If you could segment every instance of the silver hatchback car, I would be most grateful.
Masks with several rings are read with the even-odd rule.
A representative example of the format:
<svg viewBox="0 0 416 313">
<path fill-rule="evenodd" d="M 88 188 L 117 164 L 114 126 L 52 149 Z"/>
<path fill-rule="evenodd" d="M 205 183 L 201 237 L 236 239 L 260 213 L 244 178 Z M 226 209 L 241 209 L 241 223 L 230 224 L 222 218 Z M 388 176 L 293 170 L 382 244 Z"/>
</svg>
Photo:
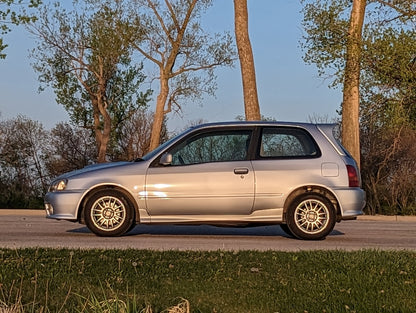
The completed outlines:
<svg viewBox="0 0 416 313">
<path fill-rule="evenodd" d="M 362 189 L 359 171 L 353 159 L 334 137 L 332 124 L 318 124 L 279 122 L 226 122 L 205 124 L 191 128 L 162 145 L 142 158 L 129 162 L 121 162 L 92 165 L 60 176 L 53 181 L 45 198 L 46 217 L 84 223 L 95 234 L 101 236 L 119 236 L 131 230 L 137 223 L 150 224 L 205 224 L 229 226 L 241 226 L 255 224 L 280 224 L 285 233 L 300 239 L 323 239 L 332 231 L 336 222 L 355 218 L 360 215 L 365 204 L 365 194 Z"/>
</svg>

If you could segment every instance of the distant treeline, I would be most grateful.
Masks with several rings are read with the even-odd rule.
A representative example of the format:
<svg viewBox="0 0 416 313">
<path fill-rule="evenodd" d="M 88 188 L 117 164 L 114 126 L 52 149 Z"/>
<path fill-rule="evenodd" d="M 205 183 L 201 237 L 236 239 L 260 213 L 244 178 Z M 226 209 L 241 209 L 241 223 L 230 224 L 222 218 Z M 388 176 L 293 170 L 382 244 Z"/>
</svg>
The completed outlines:
<svg viewBox="0 0 416 313">
<path fill-rule="evenodd" d="M 66 123 L 58 123 L 52 130 L 46 130 L 41 123 L 20 115 L 12 119 L 0 121 L 0 208 L 43 208 L 43 197 L 52 179 L 60 174 L 87 166 L 97 162 L 97 149 L 93 131 Z M 113 135 L 107 153 L 107 161 L 133 160 L 146 154 L 149 148 L 152 119 L 152 113 L 143 109 L 136 112 L 134 116 L 121 125 Z M 166 125 L 160 137 L 162 142 L 167 138 Z"/>
</svg>

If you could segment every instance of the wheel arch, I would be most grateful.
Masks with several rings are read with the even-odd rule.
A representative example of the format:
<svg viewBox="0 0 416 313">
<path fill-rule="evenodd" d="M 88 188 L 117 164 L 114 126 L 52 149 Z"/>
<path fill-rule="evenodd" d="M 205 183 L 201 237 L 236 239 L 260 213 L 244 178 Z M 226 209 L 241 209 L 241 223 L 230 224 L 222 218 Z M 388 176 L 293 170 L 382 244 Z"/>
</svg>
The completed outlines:
<svg viewBox="0 0 416 313">
<path fill-rule="evenodd" d="M 308 194 L 318 194 L 327 198 L 333 205 L 335 209 L 336 213 L 336 219 L 338 223 L 341 219 L 341 212 L 339 203 L 333 192 L 324 187 L 315 185 L 307 185 L 298 188 L 292 191 L 286 199 L 284 204 L 283 217 L 284 222 L 286 222 L 286 214 L 288 209 L 290 205 L 295 199 L 301 195 Z"/>
<path fill-rule="evenodd" d="M 133 207 L 134 211 L 134 220 L 138 222 L 139 215 L 138 217 L 139 211 L 139 209 L 137 203 L 134 198 L 132 194 L 127 190 L 119 186 L 115 185 L 106 184 L 104 185 L 100 185 L 93 188 L 88 191 L 83 197 L 79 205 L 78 210 L 78 219 L 80 223 L 85 224 L 84 213 L 83 214 L 84 210 L 86 204 L 91 197 L 98 192 L 103 191 L 101 190 L 111 189 L 115 191 L 119 192 L 125 196 L 129 202 Z"/>
</svg>

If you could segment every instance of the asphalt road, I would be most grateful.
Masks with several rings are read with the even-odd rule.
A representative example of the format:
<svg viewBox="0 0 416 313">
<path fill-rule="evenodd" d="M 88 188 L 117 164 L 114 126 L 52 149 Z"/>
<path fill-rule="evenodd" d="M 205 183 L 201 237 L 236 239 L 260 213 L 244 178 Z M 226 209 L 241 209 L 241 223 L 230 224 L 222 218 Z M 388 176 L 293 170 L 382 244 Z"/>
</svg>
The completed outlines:
<svg viewBox="0 0 416 313">
<path fill-rule="evenodd" d="M 125 249 L 184 250 L 272 250 L 289 251 L 312 250 L 354 250 L 369 249 L 392 250 L 411 250 L 416 251 L 416 217 L 361 217 L 355 221 L 346 221 L 336 224 L 334 231 L 323 241 L 303 241 L 290 238 L 281 231 L 279 226 L 268 226 L 239 228 L 204 226 L 164 226 L 158 225 L 154 226 L 142 225 L 137 226 L 126 236 L 114 238 L 104 238 L 95 236 L 82 224 L 46 219 L 43 211 L 25 210 L 2 210 L 0 212 L 0 248 L 50 247 L 54 248 L 105 249 Z"/>
</svg>

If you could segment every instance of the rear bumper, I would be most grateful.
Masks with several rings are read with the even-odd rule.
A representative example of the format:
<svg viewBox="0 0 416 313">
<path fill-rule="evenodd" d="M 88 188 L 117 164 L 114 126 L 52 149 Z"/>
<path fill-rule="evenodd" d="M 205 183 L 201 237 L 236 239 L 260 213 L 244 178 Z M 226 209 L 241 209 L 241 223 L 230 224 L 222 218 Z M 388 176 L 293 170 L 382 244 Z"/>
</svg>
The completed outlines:
<svg viewBox="0 0 416 313">
<path fill-rule="evenodd" d="M 360 188 L 349 188 L 347 189 L 338 189 L 334 190 L 335 195 L 337 198 L 339 204 L 341 216 L 341 220 L 349 220 L 353 219 L 358 216 L 364 214 L 363 210 L 366 204 L 366 198 L 365 191 Z"/>
</svg>

